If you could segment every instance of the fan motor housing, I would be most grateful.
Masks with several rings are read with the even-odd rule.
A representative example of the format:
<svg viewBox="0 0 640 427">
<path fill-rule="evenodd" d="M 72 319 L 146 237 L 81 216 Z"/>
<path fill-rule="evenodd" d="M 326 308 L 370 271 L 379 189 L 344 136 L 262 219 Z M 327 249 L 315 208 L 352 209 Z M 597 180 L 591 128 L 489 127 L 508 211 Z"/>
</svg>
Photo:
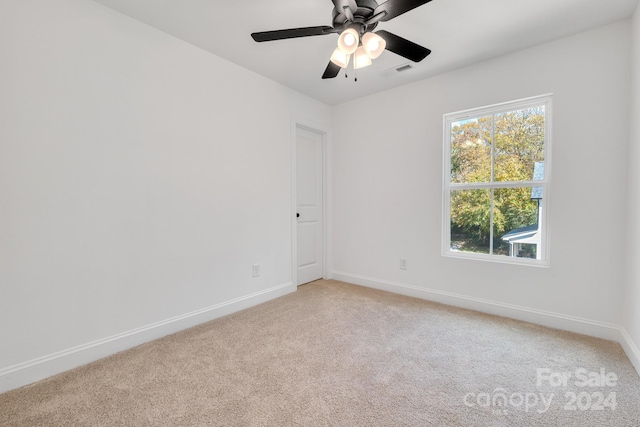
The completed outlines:
<svg viewBox="0 0 640 427">
<path fill-rule="evenodd" d="M 373 30 L 378 24 L 377 22 L 367 25 L 365 22 L 373 16 L 374 10 L 379 6 L 376 0 L 355 0 L 358 7 L 357 11 L 353 14 L 354 16 L 353 22 L 349 22 L 344 13 L 338 10 L 334 7 L 332 16 L 333 26 L 336 29 L 343 30 L 350 27 L 354 28 L 358 31 L 360 35 Z"/>
</svg>

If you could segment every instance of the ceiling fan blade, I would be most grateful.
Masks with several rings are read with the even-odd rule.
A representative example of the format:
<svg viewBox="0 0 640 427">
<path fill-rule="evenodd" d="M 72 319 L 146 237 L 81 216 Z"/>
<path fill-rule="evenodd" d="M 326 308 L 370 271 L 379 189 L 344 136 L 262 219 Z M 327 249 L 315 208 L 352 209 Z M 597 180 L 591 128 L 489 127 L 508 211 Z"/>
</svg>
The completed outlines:
<svg viewBox="0 0 640 427">
<path fill-rule="evenodd" d="M 388 0 L 388 1 L 379 5 L 374 11 L 374 16 L 382 12 L 386 12 L 388 13 L 379 20 L 381 21 L 388 21 L 402 14 L 425 4 L 432 0 Z"/>
<path fill-rule="evenodd" d="M 252 38 L 257 42 L 261 42 L 278 40 L 302 37 L 323 35 L 337 32 L 332 27 L 326 26 L 318 26 L 314 27 L 308 27 L 259 32 L 251 33 Z"/>
<path fill-rule="evenodd" d="M 322 77 L 322 79 L 326 79 L 335 78 L 339 73 L 341 69 L 341 67 L 337 65 L 330 61 Z"/>
<path fill-rule="evenodd" d="M 421 46 L 387 31 L 381 30 L 375 33 L 384 39 L 386 43 L 386 50 L 390 51 L 406 58 L 414 62 L 420 62 L 431 53 L 431 50 Z"/>
</svg>

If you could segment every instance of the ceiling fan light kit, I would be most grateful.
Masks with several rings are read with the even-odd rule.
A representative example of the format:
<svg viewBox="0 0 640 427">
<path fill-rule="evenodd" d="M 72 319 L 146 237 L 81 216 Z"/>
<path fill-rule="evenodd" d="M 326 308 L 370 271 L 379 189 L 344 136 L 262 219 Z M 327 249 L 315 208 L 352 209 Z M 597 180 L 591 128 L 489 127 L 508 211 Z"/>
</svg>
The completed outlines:
<svg viewBox="0 0 640 427">
<path fill-rule="evenodd" d="M 337 47 L 334 51 L 331 57 L 331 62 L 337 65 L 341 68 L 347 68 L 348 64 L 349 64 L 351 55 L 350 54 L 346 54 L 339 49 L 341 48 Z"/>
<path fill-rule="evenodd" d="M 256 42 L 260 42 L 339 33 L 338 46 L 331 55 L 330 61 L 322 77 L 324 79 L 334 78 L 339 74 L 340 70 L 348 66 L 352 54 L 354 70 L 371 65 L 373 59 L 377 58 L 386 50 L 418 63 L 432 52 L 428 49 L 387 31 L 382 30 L 375 33 L 373 31 L 380 22 L 388 21 L 402 14 L 427 3 L 432 0 L 389 0 L 380 3 L 376 0 L 332 0 L 334 5 L 333 14 L 333 27 L 324 26 L 297 28 L 253 33 L 251 35 Z"/>
<path fill-rule="evenodd" d="M 385 49 L 386 45 L 386 41 L 381 37 L 371 32 L 365 32 L 360 40 L 357 31 L 353 28 L 347 28 L 340 36 L 338 40 L 338 47 L 331 57 L 331 62 L 337 65 L 341 68 L 348 68 L 350 54 L 354 54 L 354 69 L 358 69 L 363 68 L 372 64 L 372 60 L 380 56 Z"/>
<path fill-rule="evenodd" d="M 359 43 L 359 36 L 357 31 L 353 28 L 348 28 L 343 31 L 339 37 L 338 42 L 338 49 L 345 54 L 353 54 L 358 47 Z"/>
<path fill-rule="evenodd" d="M 366 67 L 372 64 L 372 60 L 368 55 L 363 46 L 359 46 L 354 55 L 354 60 L 353 65 L 355 70 Z"/>
<path fill-rule="evenodd" d="M 362 44 L 367 54 L 371 59 L 375 59 L 383 53 L 386 48 L 386 42 L 383 38 L 378 35 L 374 33 L 368 32 L 363 35 L 362 40 Z"/>
</svg>

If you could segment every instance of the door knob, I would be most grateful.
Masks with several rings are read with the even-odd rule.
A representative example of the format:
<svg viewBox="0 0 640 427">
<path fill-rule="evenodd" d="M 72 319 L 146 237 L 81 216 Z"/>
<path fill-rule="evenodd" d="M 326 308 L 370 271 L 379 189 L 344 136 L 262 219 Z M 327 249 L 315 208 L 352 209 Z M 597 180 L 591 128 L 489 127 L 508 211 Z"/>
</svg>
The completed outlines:
<svg viewBox="0 0 640 427">
<path fill-rule="evenodd" d="M 299 218 L 300 216 L 299 212 L 298 214 L 297 212 L 296 217 Z"/>
</svg>

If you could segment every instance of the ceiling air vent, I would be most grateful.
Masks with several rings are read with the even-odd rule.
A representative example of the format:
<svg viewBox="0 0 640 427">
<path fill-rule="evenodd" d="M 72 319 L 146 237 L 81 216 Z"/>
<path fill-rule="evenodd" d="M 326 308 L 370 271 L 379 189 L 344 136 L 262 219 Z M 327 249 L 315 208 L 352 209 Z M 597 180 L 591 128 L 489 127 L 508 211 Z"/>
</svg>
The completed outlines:
<svg viewBox="0 0 640 427">
<path fill-rule="evenodd" d="M 386 70 L 382 72 L 382 76 L 386 78 L 394 77 L 400 73 L 406 72 L 414 68 L 414 66 L 410 63 L 406 63 L 402 64 Z"/>
</svg>

